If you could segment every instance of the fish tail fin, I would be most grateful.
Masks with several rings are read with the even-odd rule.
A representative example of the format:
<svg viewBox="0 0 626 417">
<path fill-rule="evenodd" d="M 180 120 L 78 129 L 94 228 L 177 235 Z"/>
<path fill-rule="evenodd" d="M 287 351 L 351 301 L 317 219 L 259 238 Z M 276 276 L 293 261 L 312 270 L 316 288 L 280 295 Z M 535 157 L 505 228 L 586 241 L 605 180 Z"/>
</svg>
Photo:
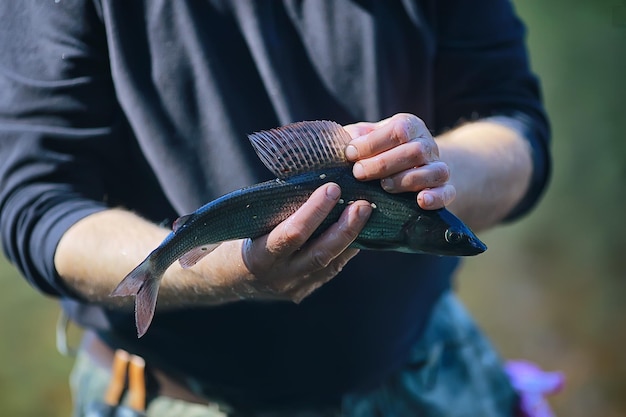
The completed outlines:
<svg viewBox="0 0 626 417">
<path fill-rule="evenodd" d="M 112 292 L 110 296 L 135 296 L 135 317 L 138 337 L 143 336 L 148 329 L 154 316 L 161 276 L 154 273 L 151 267 L 149 259 L 146 259 L 125 277 Z"/>
</svg>

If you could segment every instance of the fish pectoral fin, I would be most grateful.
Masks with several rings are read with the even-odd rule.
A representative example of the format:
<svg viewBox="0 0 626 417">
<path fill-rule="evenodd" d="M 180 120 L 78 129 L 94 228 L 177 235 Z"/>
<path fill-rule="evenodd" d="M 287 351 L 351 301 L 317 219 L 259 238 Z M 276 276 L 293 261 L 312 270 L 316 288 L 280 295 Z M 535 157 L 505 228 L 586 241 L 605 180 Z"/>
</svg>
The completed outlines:
<svg viewBox="0 0 626 417">
<path fill-rule="evenodd" d="M 179 262 L 182 268 L 187 269 L 193 266 L 198 262 L 205 256 L 212 252 L 220 244 L 215 244 L 211 245 L 206 245 L 194 248 L 179 258 Z"/>
</svg>

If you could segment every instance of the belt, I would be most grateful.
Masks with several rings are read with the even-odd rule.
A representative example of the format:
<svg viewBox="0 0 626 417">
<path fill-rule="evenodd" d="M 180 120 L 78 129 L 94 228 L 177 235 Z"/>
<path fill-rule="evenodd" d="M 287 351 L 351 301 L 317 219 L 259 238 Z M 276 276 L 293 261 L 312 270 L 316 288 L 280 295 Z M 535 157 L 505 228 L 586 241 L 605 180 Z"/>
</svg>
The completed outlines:
<svg viewBox="0 0 626 417">
<path fill-rule="evenodd" d="M 147 392 L 149 397 L 163 396 L 192 403 L 209 405 L 210 401 L 195 393 L 182 382 L 173 378 L 161 370 L 149 364 L 146 367 L 147 379 L 156 382 L 156 388 L 151 392 Z M 87 354 L 98 366 L 108 369 L 112 369 L 116 351 L 99 338 L 97 334 L 92 331 L 86 330 L 81 343 L 81 350 Z"/>
<path fill-rule="evenodd" d="M 192 379 L 187 383 L 180 378 L 176 378 L 147 362 L 145 368 L 146 376 L 144 380 L 148 381 L 147 397 L 148 401 L 158 396 L 162 396 L 190 403 L 198 404 L 217 408 L 225 412 L 231 412 L 235 409 L 247 411 L 249 407 L 254 407 L 255 412 L 275 410 L 274 406 L 260 402 L 256 403 L 248 399 L 245 403 L 238 401 L 208 398 L 191 389 L 195 385 Z M 82 339 L 80 350 L 88 355 L 96 365 L 113 371 L 113 365 L 115 361 L 116 351 L 107 344 L 93 331 L 86 330 Z M 292 409 L 299 410 L 311 407 L 320 410 L 335 410 L 340 409 L 340 402 L 326 401 L 313 404 L 300 404 L 296 403 L 288 405 L 281 404 L 280 408 L 284 410 Z"/>
</svg>

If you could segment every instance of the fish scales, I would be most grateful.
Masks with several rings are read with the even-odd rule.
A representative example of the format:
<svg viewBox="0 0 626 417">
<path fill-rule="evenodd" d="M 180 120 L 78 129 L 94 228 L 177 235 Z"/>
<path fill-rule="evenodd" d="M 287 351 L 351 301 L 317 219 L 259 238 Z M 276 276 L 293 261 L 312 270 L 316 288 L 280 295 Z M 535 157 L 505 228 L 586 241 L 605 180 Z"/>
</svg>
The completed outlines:
<svg viewBox="0 0 626 417">
<path fill-rule="evenodd" d="M 421 210 L 415 203 L 415 195 L 390 195 L 384 192 L 377 183 L 365 183 L 354 180 L 349 170 L 342 168 L 325 170 L 324 179 L 316 172 L 299 175 L 287 181 L 269 181 L 229 194 L 207 205 L 183 225 L 178 233 L 182 234 L 187 230 L 192 230 L 193 239 L 187 237 L 187 244 L 180 249 L 181 254 L 199 245 L 205 245 L 242 238 L 256 238 L 269 232 L 296 211 L 308 198 L 315 189 L 328 182 L 335 182 L 341 187 L 343 204 L 338 204 L 327 217 L 316 231 L 313 237 L 317 236 L 338 220 L 349 201 L 364 200 L 376 203 L 376 208 L 357 239 L 366 241 L 372 239 L 397 241 L 399 226 L 418 215 Z"/>
</svg>

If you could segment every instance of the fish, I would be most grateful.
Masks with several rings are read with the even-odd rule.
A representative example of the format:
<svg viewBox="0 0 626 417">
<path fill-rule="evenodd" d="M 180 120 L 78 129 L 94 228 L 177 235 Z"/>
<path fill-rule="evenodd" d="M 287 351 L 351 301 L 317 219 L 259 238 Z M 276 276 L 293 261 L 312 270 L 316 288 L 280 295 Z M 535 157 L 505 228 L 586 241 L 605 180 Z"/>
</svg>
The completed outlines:
<svg viewBox="0 0 626 417">
<path fill-rule="evenodd" d="M 268 233 L 297 210 L 319 186 L 329 182 L 337 183 L 342 191 L 341 199 L 311 237 L 318 236 L 339 219 L 346 206 L 357 200 L 367 200 L 373 209 L 369 219 L 351 246 L 363 250 L 393 251 L 448 256 L 472 256 L 486 251 L 486 245 L 457 217 L 445 208 L 425 210 L 418 206 L 414 192 L 392 194 L 383 190 L 379 181 L 359 181 L 352 175 L 352 163 L 345 158 L 344 150 L 351 138 L 342 126 L 332 121 L 319 120 L 298 122 L 273 129 L 253 133 L 248 137 L 257 155 L 266 167 L 275 175 L 275 179 L 238 189 L 209 202 L 190 214 L 182 216 L 173 223 L 172 232 L 136 267 L 113 289 L 112 296 L 135 296 L 135 321 L 139 338 L 146 333 L 154 316 L 160 282 L 167 268 L 178 260 L 182 268 L 190 268 L 222 242 L 244 238 L 255 239 Z"/>
</svg>

